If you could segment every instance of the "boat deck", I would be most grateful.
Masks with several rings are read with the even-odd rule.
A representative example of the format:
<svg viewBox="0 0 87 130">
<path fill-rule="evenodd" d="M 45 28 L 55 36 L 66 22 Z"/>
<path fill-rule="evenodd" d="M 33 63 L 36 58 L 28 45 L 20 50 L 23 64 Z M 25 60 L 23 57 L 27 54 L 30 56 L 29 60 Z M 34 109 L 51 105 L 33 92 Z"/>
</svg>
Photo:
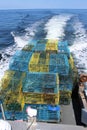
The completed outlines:
<svg viewBox="0 0 87 130">
<path fill-rule="evenodd" d="M 29 128 L 30 124 L 25 122 L 20 121 L 22 122 L 14 121 L 10 121 L 9 123 L 11 124 L 12 128 L 12 130 L 54 130 L 52 129 L 59 130 L 57 129 L 62 130 L 85 130 L 87 129 L 81 126 L 67 125 L 58 124 L 46 123 L 42 123 L 40 122 L 32 124 L 31 128 L 30 126 Z"/>
</svg>

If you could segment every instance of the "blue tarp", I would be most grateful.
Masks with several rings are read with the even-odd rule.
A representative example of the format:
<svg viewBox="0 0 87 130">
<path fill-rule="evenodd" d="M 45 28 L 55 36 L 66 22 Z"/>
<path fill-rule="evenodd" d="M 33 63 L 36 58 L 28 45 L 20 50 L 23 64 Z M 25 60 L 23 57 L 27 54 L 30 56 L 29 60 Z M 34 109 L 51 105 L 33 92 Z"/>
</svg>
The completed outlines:
<svg viewBox="0 0 87 130">
<path fill-rule="evenodd" d="M 48 105 L 48 110 L 53 111 L 60 111 L 60 106 L 56 106 Z"/>
</svg>

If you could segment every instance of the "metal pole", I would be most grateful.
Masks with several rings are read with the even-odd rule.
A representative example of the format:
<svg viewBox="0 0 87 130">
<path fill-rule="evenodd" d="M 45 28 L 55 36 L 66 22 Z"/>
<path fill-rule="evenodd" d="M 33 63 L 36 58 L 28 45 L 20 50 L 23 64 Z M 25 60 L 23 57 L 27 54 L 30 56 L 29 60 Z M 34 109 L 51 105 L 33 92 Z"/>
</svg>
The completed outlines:
<svg viewBox="0 0 87 130">
<path fill-rule="evenodd" d="M 2 103 L 0 105 L 2 113 L 3 120 L 5 120 L 5 116 L 4 109 Z"/>
</svg>

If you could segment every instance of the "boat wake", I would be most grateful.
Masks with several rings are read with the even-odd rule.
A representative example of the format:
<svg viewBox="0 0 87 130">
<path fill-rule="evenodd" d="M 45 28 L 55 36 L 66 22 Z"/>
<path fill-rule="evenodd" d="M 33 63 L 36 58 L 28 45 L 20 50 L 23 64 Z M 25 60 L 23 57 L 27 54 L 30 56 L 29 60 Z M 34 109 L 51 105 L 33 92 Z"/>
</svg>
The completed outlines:
<svg viewBox="0 0 87 130">
<path fill-rule="evenodd" d="M 69 19 L 73 16 L 70 14 L 59 14 L 61 15 L 56 15 L 54 16 L 50 19 L 49 20 L 45 25 L 44 31 L 45 30 L 47 32 L 46 39 L 55 39 L 62 40 L 62 39 L 65 35 L 64 30 L 67 24 L 68 20 L 71 20 Z"/>
<path fill-rule="evenodd" d="M 8 69 L 9 69 L 9 62 L 11 58 L 14 54 L 16 50 L 20 50 L 33 39 L 34 36 L 37 31 L 37 27 L 41 24 L 41 21 L 37 22 L 36 22 L 33 24 L 32 25 L 29 29 L 29 27 L 25 28 L 25 35 L 24 33 L 21 37 L 20 35 L 20 31 L 18 36 L 18 32 L 16 35 L 16 32 L 11 32 L 12 37 L 13 35 L 14 41 L 15 44 L 9 47 L 2 49 L 0 53 L 1 53 L 0 66 L 0 79 L 4 76 L 4 72 Z"/>
<path fill-rule="evenodd" d="M 11 34 L 14 40 L 14 44 L 6 48 L 3 48 L 0 53 L 0 80 L 3 77 L 4 73 L 9 67 L 9 63 L 10 59 L 14 54 L 16 50 L 20 50 L 21 49 L 33 39 L 36 37 L 37 39 L 39 38 L 40 40 L 40 34 L 41 32 L 41 37 L 44 34 L 45 39 L 54 39 L 63 40 L 66 34 L 65 31 L 66 31 L 67 23 L 70 21 L 68 20 L 72 20 L 73 16 L 72 14 L 58 14 L 60 15 L 55 15 L 53 16 L 49 19 L 47 19 L 48 21 L 41 20 L 37 21 L 34 23 L 29 27 L 28 25 L 27 29 L 26 27 L 23 33 L 19 33 L 21 32 L 17 30 L 12 32 L 11 33 Z M 79 71 L 85 71 L 86 73 L 87 67 L 87 63 L 86 65 L 87 57 L 87 38 L 86 31 L 83 24 L 82 24 L 78 18 L 75 18 L 73 25 L 74 32 L 75 38 L 72 45 L 70 46 L 70 50 L 73 54 L 75 59 L 75 63 L 78 68 L 85 68 Z M 37 32 L 39 31 L 40 33 Z"/>
<path fill-rule="evenodd" d="M 78 20 L 80 19 L 77 19 L 74 23 L 73 27 L 75 32 L 74 31 L 75 39 L 72 46 L 70 46 L 70 50 L 74 55 L 76 65 L 79 71 L 79 73 L 83 72 L 87 72 L 87 63 L 86 65 L 87 59 L 87 36 L 86 31 L 83 24 Z"/>
</svg>

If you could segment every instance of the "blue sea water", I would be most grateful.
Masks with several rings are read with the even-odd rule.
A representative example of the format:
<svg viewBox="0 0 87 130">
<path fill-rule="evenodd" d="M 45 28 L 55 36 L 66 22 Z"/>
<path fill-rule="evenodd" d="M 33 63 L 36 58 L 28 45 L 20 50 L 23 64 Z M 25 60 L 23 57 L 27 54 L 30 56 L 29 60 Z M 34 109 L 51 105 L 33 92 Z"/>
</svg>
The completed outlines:
<svg viewBox="0 0 87 130">
<path fill-rule="evenodd" d="M 50 10 L 42 10 L 44 9 L 37 10 L 33 9 L 35 10 L 0 10 L 0 79 L 3 75 L 5 70 L 9 68 L 8 67 L 10 59 L 17 49 L 18 50 L 19 50 L 31 40 L 34 39 L 41 39 L 39 38 L 48 39 L 57 39 L 60 41 L 67 40 L 70 50 L 73 55 L 75 59 L 75 63 L 78 68 L 79 68 L 79 72 L 83 71 L 87 72 L 87 63 L 86 65 L 87 59 L 87 10 L 67 10 L 63 9 L 57 10 L 58 9 L 53 10 L 49 9 Z"/>
</svg>

